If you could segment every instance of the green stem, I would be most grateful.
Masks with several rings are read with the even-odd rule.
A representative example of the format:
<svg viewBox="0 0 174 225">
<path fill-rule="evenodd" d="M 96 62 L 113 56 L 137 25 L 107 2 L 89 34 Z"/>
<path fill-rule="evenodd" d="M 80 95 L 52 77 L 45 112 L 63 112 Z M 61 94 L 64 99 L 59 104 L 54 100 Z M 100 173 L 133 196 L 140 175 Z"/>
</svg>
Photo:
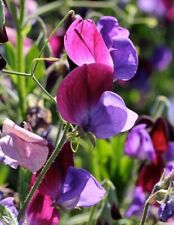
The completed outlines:
<svg viewBox="0 0 174 225">
<path fill-rule="evenodd" d="M 44 50 L 48 43 L 50 39 L 54 34 L 63 24 L 69 17 L 74 15 L 74 11 L 72 10 L 70 10 L 64 17 L 55 27 L 51 33 L 48 38 L 45 42 L 41 50 L 40 51 L 40 52 L 37 58 L 40 58 L 44 51 Z M 32 69 L 31 74 L 34 74 L 37 66 L 38 64 L 38 60 L 37 60 Z"/>
<path fill-rule="evenodd" d="M 25 64 L 23 52 L 23 41 L 22 28 L 21 24 L 22 22 L 21 20 L 19 25 L 15 25 L 17 26 L 16 41 L 16 69 L 20 72 L 24 72 L 25 70 Z M 23 119 L 25 116 L 27 106 L 26 101 L 26 81 L 25 77 L 18 76 L 18 86 L 17 86 L 19 97 L 19 102 L 21 111 L 21 115 Z M 21 10 L 25 10 L 23 8 L 23 6 Z M 21 11 L 21 17 L 23 13 Z"/>
<path fill-rule="evenodd" d="M 36 181 L 32 187 L 25 200 L 22 207 L 19 212 L 18 219 L 19 220 L 21 219 L 24 213 L 27 206 L 31 200 L 35 192 L 38 188 L 42 181 L 42 180 L 53 163 L 58 155 L 63 146 L 66 142 L 66 134 L 68 130 L 68 126 L 67 125 L 64 131 L 64 134 L 60 142 L 58 143 L 57 144 L 54 150 L 49 158 L 41 171 L 38 176 Z"/>
<path fill-rule="evenodd" d="M 89 219 L 86 225 L 93 225 L 93 219 L 95 214 L 96 206 L 93 206 L 90 213 Z"/>
<path fill-rule="evenodd" d="M 144 225 L 147 217 L 147 214 L 149 206 L 148 200 L 147 200 L 144 207 L 142 217 L 140 223 L 140 225 Z"/>
<path fill-rule="evenodd" d="M 50 94 L 49 93 L 42 85 L 36 78 L 33 74 L 32 76 L 31 76 L 34 81 L 41 89 L 54 103 L 56 102 L 55 98 Z"/>
<path fill-rule="evenodd" d="M 7 70 L 5 69 L 4 69 L 1 71 L 7 74 L 14 75 L 18 75 L 24 77 L 29 77 L 33 79 L 33 80 L 41 89 L 49 98 L 50 99 L 55 103 L 56 101 L 54 97 L 47 92 L 47 91 L 42 85 L 36 78 L 35 76 L 29 73 L 20 72 Z"/>
</svg>

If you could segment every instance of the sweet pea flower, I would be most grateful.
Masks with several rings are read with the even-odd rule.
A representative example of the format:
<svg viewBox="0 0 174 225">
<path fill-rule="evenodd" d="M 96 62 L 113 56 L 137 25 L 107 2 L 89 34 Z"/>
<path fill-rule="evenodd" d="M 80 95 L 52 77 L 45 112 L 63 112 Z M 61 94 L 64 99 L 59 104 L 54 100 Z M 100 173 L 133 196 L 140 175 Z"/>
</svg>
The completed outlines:
<svg viewBox="0 0 174 225">
<path fill-rule="evenodd" d="M 58 211 L 58 207 L 61 207 L 67 210 L 73 209 L 77 207 L 88 207 L 96 204 L 101 201 L 105 194 L 105 190 L 93 176 L 86 170 L 73 167 L 73 154 L 71 149 L 69 143 L 66 143 L 57 158 L 50 168 L 42 181 L 41 185 L 40 185 L 27 209 L 27 225 L 38 225 L 42 224 L 47 225 L 57 225 L 60 219 L 60 212 Z M 37 175 L 33 177 L 33 182 L 36 178 Z M 56 206 L 56 208 L 53 207 Z"/>
<path fill-rule="evenodd" d="M 159 217 L 162 222 L 167 222 L 168 219 L 174 216 L 174 196 L 170 196 L 167 202 L 160 205 L 160 213 Z"/>
<path fill-rule="evenodd" d="M 0 205 L 7 207 L 10 211 L 14 217 L 15 218 L 17 219 L 18 213 L 18 212 L 15 205 L 14 200 L 14 198 L 12 197 L 8 197 L 3 199 L 3 194 L 4 193 L 0 192 Z M 4 225 L 3 224 L 1 221 L 1 217 L 0 219 L 0 225 Z"/>
<path fill-rule="evenodd" d="M 102 36 L 110 52 L 113 61 L 114 67 L 114 79 L 127 80 L 131 79 L 135 74 L 137 70 L 138 60 L 137 53 L 135 48 L 132 42 L 129 38 L 129 31 L 123 27 L 119 26 L 118 22 L 116 18 L 111 16 L 102 16 L 99 21 L 97 25 L 98 29 Z"/>
<path fill-rule="evenodd" d="M 140 216 L 143 210 L 144 205 L 146 200 L 146 196 L 145 193 L 144 193 L 142 188 L 137 186 L 134 191 L 133 196 L 132 202 L 131 203 L 125 214 L 125 216 L 129 218 L 129 217 L 134 216 Z"/>
<path fill-rule="evenodd" d="M 168 68 L 168 67 L 171 62 L 173 57 L 172 50 L 169 50 L 171 49 L 165 46 L 157 46 L 154 51 L 154 53 L 152 57 L 152 64 L 156 70 L 162 71 Z"/>
<path fill-rule="evenodd" d="M 141 124 L 136 126 L 129 132 L 125 145 L 125 154 L 130 155 L 128 156 L 134 157 L 141 160 L 145 160 L 147 159 L 151 161 L 152 160 L 155 158 L 155 152 L 150 135 L 146 129 L 146 125 L 145 124 Z"/>
<path fill-rule="evenodd" d="M 119 79 L 128 80 L 132 78 L 135 74 L 137 67 L 138 62 L 137 55 L 135 48 L 129 38 L 129 32 L 125 29 L 119 26 L 117 20 L 113 17 L 103 17 L 99 20 L 98 25 L 98 31 L 94 22 L 90 19 L 84 20 L 81 18 L 76 19 L 70 26 L 67 31 L 65 35 L 64 42 L 66 52 L 67 51 L 68 55 L 73 62 L 79 66 L 86 64 L 95 63 L 99 63 L 111 66 L 114 74 L 114 80 Z"/>
<path fill-rule="evenodd" d="M 47 141 L 41 137 L 25 129 L 20 127 L 14 123 L 14 122 L 9 119 L 5 119 L 3 126 L 2 131 L 5 136 L 0 139 L 0 152 L 1 158 L 4 163 L 9 165 L 13 167 L 14 168 L 20 165 L 34 172 L 38 171 L 44 164 L 47 159 L 48 155 L 48 152 Z"/>
<path fill-rule="evenodd" d="M 119 133 L 127 130 L 131 128 L 137 118 L 137 114 L 127 108 L 124 102 L 120 96 L 110 91 L 112 87 L 112 71 L 111 67 L 101 64 L 93 63 L 95 64 L 90 64 L 81 66 L 75 69 L 67 75 L 60 85 L 57 94 L 57 102 L 58 110 L 63 119 L 73 124 L 75 124 L 83 128 L 86 132 L 91 132 L 98 138 L 108 138 Z"/>
<path fill-rule="evenodd" d="M 137 2 L 139 9 L 146 13 L 155 14 L 153 15 L 159 16 L 163 16 L 165 13 L 165 7 L 163 3 L 163 0 L 145 0 L 147 1 L 142 0 L 138 0 Z"/>
</svg>

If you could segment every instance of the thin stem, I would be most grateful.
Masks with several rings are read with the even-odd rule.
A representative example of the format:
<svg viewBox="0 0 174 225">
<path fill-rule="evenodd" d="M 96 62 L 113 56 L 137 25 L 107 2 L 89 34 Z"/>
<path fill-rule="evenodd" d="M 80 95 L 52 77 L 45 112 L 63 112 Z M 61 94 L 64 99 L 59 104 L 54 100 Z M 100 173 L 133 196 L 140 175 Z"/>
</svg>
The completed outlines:
<svg viewBox="0 0 174 225">
<path fill-rule="evenodd" d="M 42 180 L 53 163 L 61 150 L 63 146 L 66 142 L 66 134 L 68 130 L 68 126 L 67 125 L 64 131 L 64 134 L 60 142 L 58 143 L 57 144 L 54 150 L 49 158 L 41 171 L 38 176 L 36 181 L 32 187 L 25 200 L 22 207 L 19 212 L 18 219 L 19 220 L 21 219 L 24 213 L 27 206 L 31 200 L 35 192 L 38 188 L 42 181 Z"/>
<path fill-rule="evenodd" d="M 42 90 L 54 103 L 56 102 L 55 98 L 50 94 L 49 93 L 42 85 L 36 78 L 34 75 L 32 76 L 31 76 L 34 81 Z"/>
<path fill-rule="evenodd" d="M 140 225 L 144 225 L 146 220 L 148 210 L 149 206 L 148 200 L 147 200 L 144 207 L 142 217 L 140 223 Z"/>
<path fill-rule="evenodd" d="M 50 39 L 54 34 L 62 25 L 69 17 L 71 15 L 73 16 L 74 15 L 74 11 L 72 10 L 70 10 L 64 17 L 56 26 L 51 33 L 48 38 L 45 42 L 41 50 L 40 51 L 40 52 L 37 58 L 40 58 L 44 51 L 44 50 L 48 43 Z M 34 73 L 38 64 L 38 59 L 33 67 L 32 72 L 31 70 L 31 74 L 35 74 Z"/>
<path fill-rule="evenodd" d="M 5 69 L 3 69 L 2 72 L 12 75 L 17 75 L 21 76 L 28 77 L 32 78 L 33 80 L 41 89 L 49 98 L 50 99 L 55 103 L 56 103 L 56 101 L 54 97 L 47 92 L 47 91 L 42 85 L 36 78 L 35 76 L 29 73 L 20 72 L 7 70 Z"/>
<path fill-rule="evenodd" d="M 96 208 L 96 206 L 93 206 L 90 213 L 89 219 L 86 225 L 93 225 L 93 220 Z"/>
<path fill-rule="evenodd" d="M 13 71 L 4 69 L 1 71 L 7 74 L 13 75 L 26 76 L 31 76 L 31 74 L 29 73 L 21 72 Z"/>
</svg>

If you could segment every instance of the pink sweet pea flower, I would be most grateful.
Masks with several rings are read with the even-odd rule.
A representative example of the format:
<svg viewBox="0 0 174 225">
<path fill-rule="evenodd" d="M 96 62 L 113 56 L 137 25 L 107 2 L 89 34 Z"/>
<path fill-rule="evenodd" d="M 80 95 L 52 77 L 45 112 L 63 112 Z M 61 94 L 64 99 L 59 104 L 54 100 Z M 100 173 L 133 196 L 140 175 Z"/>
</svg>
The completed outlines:
<svg viewBox="0 0 174 225">
<path fill-rule="evenodd" d="M 5 163 L 12 166 L 13 167 L 17 167 L 17 165 L 20 165 L 34 172 L 38 171 L 44 164 L 46 161 L 48 156 L 48 152 L 47 141 L 43 138 L 25 129 L 20 127 L 14 123 L 14 122 L 9 119 L 5 119 L 2 130 L 5 135 L 5 136 L 0 139 L 0 150 L 2 151 L 0 155 L 4 155 L 4 163 Z"/>
<path fill-rule="evenodd" d="M 101 35 L 97 30 L 97 28 L 95 24 L 92 20 L 88 19 L 89 20 L 84 20 L 81 18 L 79 18 L 73 22 L 70 26 L 65 35 L 64 43 L 65 47 L 66 50 L 71 60 L 79 66 L 83 65 L 84 63 L 88 64 L 93 63 L 99 63 L 107 65 L 113 67 L 113 64 L 111 56 L 107 47 Z"/>
<path fill-rule="evenodd" d="M 135 74 L 137 70 L 138 60 L 137 53 L 135 48 L 133 44 L 129 38 L 129 33 L 127 29 L 120 27 L 116 18 L 110 16 L 106 16 L 101 18 L 98 23 L 97 28 L 93 21 L 89 19 L 88 20 L 84 20 L 81 18 L 76 19 L 70 26 L 67 31 L 64 40 L 65 49 L 68 55 L 73 62 L 79 66 L 84 65 L 82 64 L 98 63 L 110 66 L 113 72 L 113 80 L 128 80 L 132 78 Z"/>
</svg>

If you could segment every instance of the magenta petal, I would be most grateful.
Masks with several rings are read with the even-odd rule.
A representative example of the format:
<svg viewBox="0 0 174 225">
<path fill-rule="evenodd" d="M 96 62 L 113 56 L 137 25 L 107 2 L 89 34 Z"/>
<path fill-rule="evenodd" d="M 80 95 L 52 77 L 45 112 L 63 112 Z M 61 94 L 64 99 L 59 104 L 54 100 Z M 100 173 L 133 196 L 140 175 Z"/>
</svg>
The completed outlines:
<svg viewBox="0 0 174 225">
<path fill-rule="evenodd" d="M 26 221 L 27 219 L 27 225 L 57 225 L 60 219 L 60 215 L 57 209 L 52 206 L 53 203 L 51 198 L 48 196 L 44 196 L 37 192 L 36 192 L 34 196 L 27 209 L 27 216 Z"/>
<path fill-rule="evenodd" d="M 104 196 L 106 192 L 105 190 L 93 176 L 87 171 L 83 169 L 78 169 L 73 167 L 69 167 L 65 181 L 62 189 L 62 193 L 60 197 L 56 202 L 58 205 L 62 206 L 67 209 L 71 209 L 77 207 L 88 207 L 96 204 L 100 201 L 101 201 Z"/>
<path fill-rule="evenodd" d="M 83 125 L 88 123 L 89 117 L 89 112 L 92 107 L 97 104 L 98 101 L 103 92 L 107 90 L 111 90 L 113 80 L 111 67 L 102 64 L 98 64 L 94 64 L 84 65 L 73 70 L 61 83 L 57 93 L 57 97 L 58 109 L 63 119 L 71 123 L 83 126 Z"/>
<path fill-rule="evenodd" d="M 97 63 L 108 65 L 112 67 L 113 67 L 113 63 L 109 51 L 100 34 L 97 30 L 95 23 L 91 20 L 90 19 L 86 20 L 79 18 L 72 23 L 66 33 L 64 41 L 65 48 L 68 54 L 68 55 L 73 62 L 80 66 L 84 64 Z"/>
<path fill-rule="evenodd" d="M 66 143 L 63 147 L 55 161 L 50 168 L 44 177 L 40 186 L 39 187 L 39 192 L 44 195 L 48 195 L 51 196 L 52 199 L 57 199 L 60 195 L 63 181 L 64 181 L 67 171 L 69 167 L 74 165 L 73 156 L 73 152 L 70 147 L 70 143 Z M 37 178 L 35 176 L 33 181 Z M 50 178 L 51 176 L 51 180 Z"/>
<path fill-rule="evenodd" d="M 126 125 L 128 118 L 128 114 L 129 110 L 126 106 L 122 98 L 118 95 L 112 92 L 108 91 L 107 91 L 102 94 L 102 95 L 95 109 L 92 111 L 91 116 L 91 121 L 90 125 L 89 130 L 90 131 L 95 134 L 97 138 L 109 138 L 121 132 L 122 132 L 122 130 Z M 133 119 L 135 123 L 135 118 L 133 118 Z M 132 125 L 133 127 L 133 122 Z"/>
<path fill-rule="evenodd" d="M 117 80 L 128 80 L 132 78 L 135 74 L 137 70 L 138 63 L 138 59 L 136 50 L 133 44 L 130 39 L 126 38 L 115 38 L 113 41 L 113 43 L 111 51 L 111 55 L 113 60 L 114 66 L 114 79 Z"/>
</svg>

